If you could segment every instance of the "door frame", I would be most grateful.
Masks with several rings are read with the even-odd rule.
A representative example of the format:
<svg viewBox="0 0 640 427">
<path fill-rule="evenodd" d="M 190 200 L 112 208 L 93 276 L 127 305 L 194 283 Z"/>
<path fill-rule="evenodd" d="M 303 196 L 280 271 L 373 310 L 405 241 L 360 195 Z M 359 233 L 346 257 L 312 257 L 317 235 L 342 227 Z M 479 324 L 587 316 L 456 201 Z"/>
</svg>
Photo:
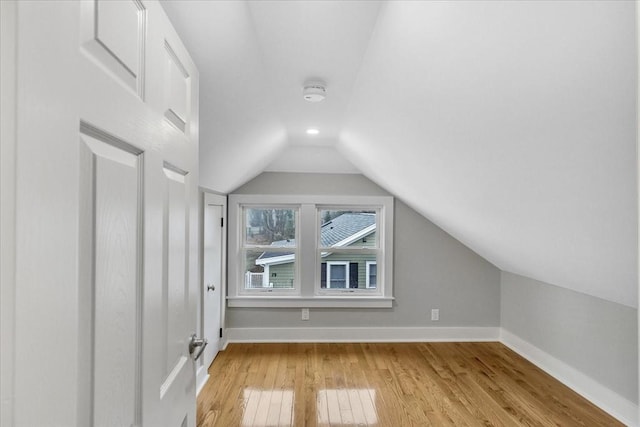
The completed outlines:
<svg viewBox="0 0 640 427">
<path fill-rule="evenodd" d="M 218 192 L 202 187 L 200 187 L 199 207 L 199 214 L 200 218 L 199 225 L 200 244 L 199 249 L 200 275 L 200 290 L 198 294 L 198 301 L 197 332 L 198 336 L 204 336 L 204 294 L 205 290 L 204 279 L 204 227 L 205 209 L 208 204 L 213 204 L 222 206 L 222 215 L 223 219 L 222 234 L 221 269 L 220 296 L 220 326 L 223 332 L 220 341 L 220 351 L 224 350 L 227 344 L 225 323 L 226 311 L 227 283 L 227 226 L 228 222 L 227 217 L 227 196 Z M 208 380 L 209 376 L 207 371 L 209 367 L 205 367 L 203 374 L 196 373 L 197 388 L 195 393 L 198 395 Z"/>
</svg>

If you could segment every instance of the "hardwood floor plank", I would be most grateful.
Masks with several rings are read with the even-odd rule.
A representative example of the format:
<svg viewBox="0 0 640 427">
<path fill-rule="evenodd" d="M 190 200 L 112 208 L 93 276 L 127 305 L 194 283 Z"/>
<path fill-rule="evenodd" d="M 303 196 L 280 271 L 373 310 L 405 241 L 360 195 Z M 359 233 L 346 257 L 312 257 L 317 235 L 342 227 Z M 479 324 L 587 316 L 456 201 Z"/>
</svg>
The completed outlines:
<svg viewBox="0 0 640 427">
<path fill-rule="evenodd" d="M 619 422 L 529 362 L 500 343 L 357 343 L 335 344 L 322 343 L 300 344 L 230 344 L 227 349 L 219 354 L 209 370 L 210 378 L 198 397 L 197 425 L 201 427 L 342 426 L 550 426 L 623 426 Z"/>
</svg>

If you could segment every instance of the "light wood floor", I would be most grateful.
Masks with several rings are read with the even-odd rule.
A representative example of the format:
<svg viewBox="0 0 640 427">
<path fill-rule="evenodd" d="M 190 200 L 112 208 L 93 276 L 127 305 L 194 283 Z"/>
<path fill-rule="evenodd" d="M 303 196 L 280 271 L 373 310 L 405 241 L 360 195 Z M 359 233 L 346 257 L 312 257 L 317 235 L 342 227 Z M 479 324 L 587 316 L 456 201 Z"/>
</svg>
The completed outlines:
<svg viewBox="0 0 640 427">
<path fill-rule="evenodd" d="M 209 371 L 211 378 L 198 397 L 198 427 L 269 426 L 430 426 L 616 426 L 620 423 L 500 343 L 448 343 L 324 344 L 232 344 L 217 356 Z"/>
</svg>

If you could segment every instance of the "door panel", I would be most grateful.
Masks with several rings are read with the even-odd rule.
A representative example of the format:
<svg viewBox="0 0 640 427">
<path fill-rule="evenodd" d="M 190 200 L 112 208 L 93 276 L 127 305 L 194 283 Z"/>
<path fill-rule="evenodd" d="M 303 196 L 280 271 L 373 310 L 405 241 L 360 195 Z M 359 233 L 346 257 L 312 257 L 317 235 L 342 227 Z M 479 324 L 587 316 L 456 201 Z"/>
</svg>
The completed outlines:
<svg viewBox="0 0 640 427">
<path fill-rule="evenodd" d="M 130 89 L 142 97 L 144 92 L 143 82 L 145 58 L 145 35 L 147 18 L 147 10 L 141 2 L 136 0 L 116 1 L 100 0 L 82 2 L 81 28 L 82 32 L 82 47 L 87 54 Z"/>
<path fill-rule="evenodd" d="M 169 43 L 165 42 L 165 98 L 166 107 L 165 110 L 165 117 L 179 129 L 184 132 L 187 132 L 187 125 L 189 121 L 188 113 L 189 111 L 190 83 L 189 73 Z"/>
<path fill-rule="evenodd" d="M 137 272 L 138 220 L 137 206 L 139 201 L 137 159 L 130 165 L 98 157 L 95 164 L 95 233 L 96 237 L 94 299 L 94 396 L 94 426 L 136 425 L 136 392 L 137 358 L 136 349 L 139 336 L 137 331 L 138 305 L 138 276 Z"/>
<path fill-rule="evenodd" d="M 188 339 L 196 328 L 196 296 L 199 289 L 197 185 L 198 181 L 198 72 L 157 1 L 93 1 L 73 2 L 17 2 L 17 96 L 16 193 L 16 244 L 15 349 L 20 349 L 15 364 L 15 426 L 127 426 L 170 427 L 195 425 L 195 364 L 188 351 Z M 173 90 L 186 100 L 182 106 L 173 108 L 185 123 L 181 130 L 165 117 L 168 87 L 165 69 L 168 45 L 181 65 L 183 92 Z"/>
<path fill-rule="evenodd" d="M 141 20 L 139 18 L 139 13 L 145 9 L 141 3 L 129 0 L 116 2 L 110 1 L 98 1 L 97 4 L 95 24 L 95 40 L 101 44 L 134 76 L 138 74 L 140 58 L 139 42 L 138 38 Z"/>
<path fill-rule="evenodd" d="M 189 310 L 189 279 L 188 275 L 189 253 L 187 249 L 189 245 L 189 212 L 186 186 L 188 173 L 165 161 L 163 168 L 165 178 L 164 241 L 165 291 L 165 302 L 163 318 L 167 325 L 164 352 L 166 370 L 162 373 L 165 378 L 160 388 L 161 405 L 168 409 L 166 416 L 169 426 L 177 426 L 188 422 L 188 411 L 180 401 L 183 396 L 184 380 L 192 376 L 193 365 L 187 350 L 189 334 L 184 331 L 193 331 L 188 322 Z"/>
<path fill-rule="evenodd" d="M 81 190 L 82 205 L 88 208 L 81 213 L 84 217 L 81 224 L 88 229 L 87 248 L 81 255 L 81 265 L 88 266 L 83 299 L 90 302 L 91 309 L 85 312 L 83 322 L 86 326 L 81 344 L 90 360 L 82 374 L 90 381 L 86 386 L 88 391 L 87 410 L 84 416 L 93 426 L 137 425 L 140 418 L 140 392 L 139 388 L 140 362 L 140 294 L 141 288 L 140 271 L 141 219 L 139 208 L 142 202 L 141 181 L 142 157 L 140 151 L 129 145 L 83 124 L 81 128 L 81 183 L 85 184 Z"/>
<path fill-rule="evenodd" d="M 187 344 L 184 334 L 186 327 L 185 310 L 188 306 L 188 290 L 186 286 L 188 284 L 187 269 L 188 255 L 186 250 L 188 245 L 187 224 L 187 217 L 188 211 L 185 190 L 185 171 L 177 172 L 175 167 L 171 167 L 167 164 L 163 169 L 166 178 L 165 221 L 165 234 L 164 251 L 165 265 L 167 269 L 165 285 L 166 301 L 164 317 L 167 325 L 166 346 L 166 375 L 172 371 L 185 355 Z"/>
</svg>

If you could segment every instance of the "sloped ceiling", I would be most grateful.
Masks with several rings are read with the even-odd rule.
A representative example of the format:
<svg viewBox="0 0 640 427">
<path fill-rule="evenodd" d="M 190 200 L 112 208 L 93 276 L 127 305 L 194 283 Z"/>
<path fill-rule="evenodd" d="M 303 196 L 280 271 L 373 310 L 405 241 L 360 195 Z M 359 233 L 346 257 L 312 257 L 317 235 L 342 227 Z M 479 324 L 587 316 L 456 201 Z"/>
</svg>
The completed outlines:
<svg viewBox="0 0 640 427">
<path fill-rule="evenodd" d="M 163 1 L 164 7 L 200 69 L 201 185 L 226 194 L 263 171 L 349 173 L 360 172 L 401 199 L 501 269 L 630 306 L 637 306 L 636 85 L 635 2 L 619 1 L 523 1 L 389 2 L 355 1 L 214 2 L 208 1 Z M 323 103 L 309 104 L 301 98 L 302 85 L 307 78 L 321 78 L 328 83 L 328 97 Z M 303 133 L 307 127 L 317 127 L 321 133 L 314 137 Z"/>
</svg>

